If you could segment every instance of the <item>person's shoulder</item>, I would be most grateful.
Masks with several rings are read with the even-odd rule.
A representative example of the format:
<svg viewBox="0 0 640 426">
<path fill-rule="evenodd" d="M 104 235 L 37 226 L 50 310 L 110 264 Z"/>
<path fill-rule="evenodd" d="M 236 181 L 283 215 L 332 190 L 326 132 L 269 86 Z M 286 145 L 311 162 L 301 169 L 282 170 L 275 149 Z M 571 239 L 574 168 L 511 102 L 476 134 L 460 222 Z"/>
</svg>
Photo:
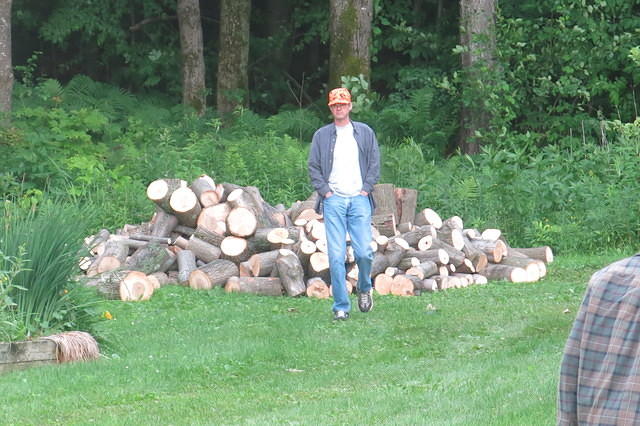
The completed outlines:
<svg viewBox="0 0 640 426">
<path fill-rule="evenodd" d="M 612 283 L 615 284 L 621 284 L 635 287 L 640 285 L 640 254 L 636 254 L 636 255 L 611 263 L 593 274 L 588 285 L 592 287 L 604 285 Z"/>
<path fill-rule="evenodd" d="M 317 129 L 314 133 L 314 139 L 316 136 L 320 136 L 331 133 L 331 132 L 335 127 L 333 123 L 329 123 Z"/>
<path fill-rule="evenodd" d="M 360 131 L 373 132 L 373 130 L 368 124 L 361 122 L 356 121 L 352 121 L 353 128 L 357 130 L 355 131 Z"/>
</svg>

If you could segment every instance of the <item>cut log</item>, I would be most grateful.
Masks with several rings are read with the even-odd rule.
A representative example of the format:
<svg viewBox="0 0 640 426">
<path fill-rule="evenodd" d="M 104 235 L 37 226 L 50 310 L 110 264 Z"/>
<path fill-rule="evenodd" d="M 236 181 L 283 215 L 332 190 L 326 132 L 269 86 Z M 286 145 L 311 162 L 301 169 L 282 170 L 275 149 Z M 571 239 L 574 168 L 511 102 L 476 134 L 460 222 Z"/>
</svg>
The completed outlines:
<svg viewBox="0 0 640 426">
<path fill-rule="evenodd" d="M 388 250 L 383 253 L 377 252 L 375 253 L 374 258 L 372 264 L 371 276 L 376 276 L 382 273 L 389 267 L 397 266 L 400 262 L 404 256 L 405 250 L 401 249 L 396 250 Z"/>
<path fill-rule="evenodd" d="M 419 240 L 417 246 L 418 250 L 424 251 L 430 249 L 434 238 L 430 235 L 426 235 L 428 236 L 425 236 Z"/>
<path fill-rule="evenodd" d="M 490 241 L 485 240 L 481 239 L 471 240 L 472 245 L 479 249 L 486 254 L 489 262 L 494 263 L 500 263 L 501 259 L 507 254 L 507 248 L 505 244 L 502 240 Z"/>
<path fill-rule="evenodd" d="M 167 245 L 172 244 L 172 239 L 168 237 L 161 237 L 142 234 L 133 234 L 128 237 L 131 239 L 153 243 L 158 244 Z"/>
<path fill-rule="evenodd" d="M 190 250 L 182 250 L 177 253 L 178 273 L 178 283 L 183 284 L 188 283 L 189 276 L 193 270 L 197 269 L 196 262 L 196 256 L 194 252 Z"/>
<path fill-rule="evenodd" d="M 490 229 L 485 229 L 481 234 L 480 238 L 484 240 L 493 241 L 494 241 L 498 240 L 501 236 L 502 235 L 501 230 L 492 228 L 488 228 Z"/>
<path fill-rule="evenodd" d="M 283 288 L 288 296 L 295 297 L 302 295 L 306 292 L 306 286 L 304 280 L 304 274 L 302 266 L 297 256 L 290 250 L 283 249 L 279 249 L 276 261 L 276 266 Z"/>
<path fill-rule="evenodd" d="M 223 183 L 216 185 L 216 189 L 219 193 L 221 202 L 226 202 L 227 200 L 228 195 L 232 192 L 237 189 L 242 188 L 241 186 L 235 184 L 224 182 Z"/>
<path fill-rule="evenodd" d="M 510 255 L 502 258 L 500 264 L 503 264 L 513 266 L 520 267 L 526 270 L 529 275 L 529 279 L 531 282 L 536 281 L 542 277 L 546 276 L 546 266 L 543 261 L 530 258 L 527 257 L 513 256 L 514 250 L 510 250 Z"/>
<path fill-rule="evenodd" d="M 176 256 L 164 246 L 155 243 L 151 243 L 135 251 L 124 263 L 124 268 L 143 272 L 147 274 L 155 272 L 165 272 L 171 268 L 175 262 Z"/>
<path fill-rule="evenodd" d="M 392 237 L 396 235 L 396 226 L 395 217 L 393 213 L 386 213 L 372 216 L 372 222 L 373 226 L 377 229 L 380 234 L 388 237 Z"/>
<path fill-rule="evenodd" d="M 485 253 L 481 250 L 476 247 L 472 244 L 470 239 L 465 235 L 463 235 L 464 246 L 462 250 L 466 258 L 470 260 L 476 272 L 482 272 L 488 263 L 488 259 Z"/>
<path fill-rule="evenodd" d="M 424 279 L 438 274 L 439 270 L 438 266 L 435 262 L 431 261 L 425 261 L 416 266 L 408 269 L 405 273 L 407 275 L 411 275 L 419 277 L 420 279 Z"/>
<path fill-rule="evenodd" d="M 311 216 L 314 219 L 318 219 L 322 216 L 315 212 L 315 204 L 317 200 L 318 194 L 314 191 L 307 200 L 303 201 L 299 201 L 293 204 L 289 210 L 288 214 L 292 222 L 296 223 L 295 222 L 302 214 L 304 218 Z"/>
<path fill-rule="evenodd" d="M 210 262 L 221 257 L 222 249 L 218 247 L 198 238 L 193 234 L 188 241 L 186 249 L 192 251 L 196 258 L 201 260 L 206 263 Z"/>
<path fill-rule="evenodd" d="M 410 256 L 404 256 L 398 264 L 397 267 L 401 270 L 405 271 L 411 268 L 420 264 L 420 260 L 418 258 Z"/>
<path fill-rule="evenodd" d="M 458 228 L 454 228 L 447 224 L 443 223 L 440 229 L 438 229 L 438 239 L 443 242 L 444 242 L 453 247 L 457 250 L 461 250 L 464 246 L 464 240 L 462 230 Z"/>
<path fill-rule="evenodd" d="M 490 280 L 505 280 L 510 281 L 516 283 L 527 282 L 529 276 L 523 268 L 506 265 L 497 264 L 489 263 L 482 274 Z"/>
<path fill-rule="evenodd" d="M 183 236 L 189 237 L 195 233 L 195 229 L 193 228 L 182 225 L 178 225 L 174 228 L 174 232 L 181 234 Z"/>
<path fill-rule="evenodd" d="M 418 194 L 418 191 L 414 189 L 404 188 L 395 188 L 394 193 L 396 204 L 396 211 L 398 223 L 403 224 L 408 223 L 412 223 L 415 218 Z"/>
<path fill-rule="evenodd" d="M 413 224 L 410 222 L 403 222 L 405 223 L 401 223 L 397 224 L 396 229 L 400 234 L 406 233 L 411 231 L 415 228 Z"/>
<path fill-rule="evenodd" d="M 305 225 L 305 229 L 310 240 L 315 241 L 322 239 L 326 239 L 325 225 L 323 221 L 317 220 L 312 220 Z"/>
<path fill-rule="evenodd" d="M 106 242 L 104 253 L 99 258 L 97 269 L 98 273 L 114 270 L 120 267 L 125 261 L 129 252 L 129 247 L 121 241 L 113 241 L 111 240 Z"/>
<path fill-rule="evenodd" d="M 463 224 L 463 220 L 458 216 L 453 216 L 449 218 L 448 218 L 443 221 L 443 226 L 445 225 L 451 228 L 458 229 L 462 231 L 464 227 Z"/>
<path fill-rule="evenodd" d="M 413 289 L 415 294 L 415 290 L 419 290 L 421 292 L 434 292 L 438 291 L 438 286 L 437 281 L 433 278 L 429 278 L 422 280 L 421 285 L 419 288 Z"/>
<path fill-rule="evenodd" d="M 227 231 L 232 235 L 245 238 L 254 234 L 257 228 L 258 223 L 255 215 L 253 211 L 244 207 L 235 207 L 230 212 L 226 219 L 226 223 Z"/>
<path fill-rule="evenodd" d="M 213 232 L 205 228 L 201 227 L 197 227 L 193 233 L 193 237 L 197 238 L 210 244 L 219 248 L 224 238 L 224 235 Z"/>
<path fill-rule="evenodd" d="M 215 205 L 203 208 L 197 220 L 197 227 L 216 234 L 222 235 L 226 235 L 226 219 L 231 210 L 231 208 L 228 203 L 222 203 Z"/>
<path fill-rule="evenodd" d="M 227 293 L 235 292 L 252 294 L 264 296 L 282 296 L 282 287 L 280 278 L 274 277 L 242 277 L 232 276 L 227 281 L 224 288 Z"/>
<path fill-rule="evenodd" d="M 425 225 L 423 226 L 417 227 L 410 231 L 399 235 L 399 237 L 406 241 L 409 246 L 416 248 L 420 240 L 428 235 L 432 239 L 434 235 L 435 228 L 429 225 Z"/>
<path fill-rule="evenodd" d="M 473 279 L 475 284 L 483 285 L 488 283 L 488 280 L 486 276 L 479 274 L 472 274 Z"/>
<path fill-rule="evenodd" d="M 432 225 L 437 229 L 441 228 L 443 223 L 441 217 L 433 210 L 429 208 L 425 208 L 416 214 L 415 219 L 414 217 L 413 223 L 417 226 L 428 225 Z"/>
<path fill-rule="evenodd" d="M 248 260 L 251 255 L 253 254 L 246 239 L 233 236 L 224 237 L 220 247 L 221 251 L 221 257 L 232 261 L 235 263 L 239 263 Z"/>
<path fill-rule="evenodd" d="M 186 187 L 182 187 L 177 189 L 172 193 L 169 204 L 170 204 L 171 210 L 178 219 L 180 224 L 191 227 L 195 227 L 197 224 L 197 220 L 201 212 L 202 208 L 196 196 L 190 188 Z"/>
<path fill-rule="evenodd" d="M 164 210 L 159 207 L 157 208 L 152 225 L 151 234 L 152 236 L 165 237 L 169 237 L 171 233 L 178 224 L 178 218 L 172 214 L 168 213 Z"/>
<path fill-rule="evenodd" d="M 395 236 L 397 237 L 390 238 L 387 248 L 389 250 L 397 250 L 401 249 L 406 250 L 410 249 L 411 247 L 404 239 L 399 236 Z"/>
<path fill-rule="evenodd" d="M 313 277 L 307 280 L 306 295 L 313 298 L 326 299 L 330 297 L 330 292 L 329 287 L 325 281 L 318 277 Z"/>
<path fill-rule="evenodd" d="M 258 227 L 264 227 L 271 228 L 281 226 L 280 222 L 275 218 L 281 214 L 277 210 L 264 201 L 260 194 L 259 190 L 256 187 L 250 186 L 236 189 L 229 194 L 227 198 L 227 201 L 232 208 L 241 207 L 247 208 L 253 212 L 257 221 Z"/>
<path fill-rule="evenodd" d="M 277 258 L 280 250 L 271 250 L 273 251 L 263 252 L 257 253 L 251 256 L 247 261 L 247 266 L 248 266 L 252 276 L 261 276 L 263 277 L 270 276 L 273 270 Z"/>
<path fill-rule="evenodd" d="M 396 275 L 393 279 L 390 290 L 390 294 L 398 296 L 413 296 L 415 287 L 412 277 L 417 279 L 417 277 L 413 277 L 402 274 Z"/>
<path fill-rule="evenodd" d="M 206 264 L 191 272 L 188 280 L 189 282 L 189 286 L 194 289 L 210 289 L 216 286 L 220 286 L 225 285 L 228 279 L 233 276 L 238 276 L 239 270 L 235 263 L 225 259 L 218 259 Z"/>
<path fill-rule="evenodd" d="M 382 295 L 386 295 L 390 294 L 391 288 L 393 281 L 393 277 L 386 274 L 378 274 L 375 278 L 373 284 L 374 288 L 378 294 Z"/>
<path fill-rule="evenodd" d="M 84 242 L 84 248 L 91 254 L 95 256 L 102 254 L 104 250 L 104 246 L 111 235 L 107 229 L 101 229 L 98 233 L 90 237 L 87 237 Z M 86 254 L 83 249 L 82 255 Z"/>
<path fill-rule="evenodd" d="M 197 178 L 193 181 L 190 187 L 196 196 L 200 203 L 202 207 L 206 207 L 218 204 L 220 201 L 220 196 L 216 189 L 215 183 L 213 179 L 207 175 L 203 174 Z"/>
<path fill-rule="evenodd" d="M 399 273 L 399 268 L 397 267 L 389 267 L 385 269 L 384 274 L 389 276 L 392 277 Z"/>
<path fill-rule="evenodd" d="M 152 182 L 148 185 L 146 193 L 148 198 L 165 211 L 171 213 L 172 209 L 170 205 L 170 199 L 174 191 L 187 185 L 186 181 L 179 179 L 159 179 Z"/>
<path fill-rule="evenodd" d="M 552 263 L 554 259 L 553 250 L 548 246 L 540 246 L 542 247 L 522 248 L 513 248 L 513 250 L 524 255 L 533 259 L 540 260 L 547 264 Z M 510 253 L 510 248 L 509 253 Z"/>
<path fill-rule="evenodd" d="M 419 263 L 426 262 L 433 262 L 439 265 L 447 265 L 450 261 L 450 257 L 447 251 L 443 249 L 431 249 L 422 251 L 420 250 L 411 249 L 406 251 L 404 255 L 407 257 L 413 257 L 418 259 Z"/>
<path fill-rule="evenodd" d="M 376 207 L 373 213 L 373 216 L 384 216 L 393 215 L 394 229 L 395 231 L 395 224 L 399 223 L 399 218 L 396 206 L 395 189 L 394 184 L 375 184 L 372 194 Z"/>
<path fill-rule="evenodd" d="M 381 235 L 377 235 L 379 236 L 374 237 L 376 242 L 378 246 L 378 250 L 376 251 L 383 252 L 386 250 L 388 243 L 389 239 L 387 236 Z"/>
<path fill-rule="evenodd" d="M 154 282 L 154 287 L 159 286 L 156 288 L 160 288 L 164 286 L 172 283 L 172 281 L 166 273 L 162 272 L 155 272 L 148 275 L 148 279 L 152 280 L 153 284 Z"/>
<path fill-rule="evenodd" d="M 325 282 L 330 283 L 329 259 L 327 254 L 322 252 L 316 252 L 310 255 L 309 261 L 308 272 L 309 277 L 318 277 L 322 278 Z"/>
<path fill-rule="evenodd" d="M 153 285 L 147 278 L 146 274 L 138 271 L 131 271 L 123 278 L 119 286 L 119 292 L 120 300 L 125 301 L 139 301 L 148 300 L 153 293 L 154 289 Z"/>
</svg>

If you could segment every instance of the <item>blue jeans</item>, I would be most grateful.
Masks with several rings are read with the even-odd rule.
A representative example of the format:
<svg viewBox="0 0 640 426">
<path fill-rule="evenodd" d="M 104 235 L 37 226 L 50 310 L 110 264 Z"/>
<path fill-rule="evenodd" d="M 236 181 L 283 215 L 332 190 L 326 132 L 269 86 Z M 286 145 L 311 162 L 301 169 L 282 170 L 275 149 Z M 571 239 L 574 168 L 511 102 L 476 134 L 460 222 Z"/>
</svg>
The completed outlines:
<svg viewBox="0 0 640 426">
<path fill-rule="evenodd" d="M 323 214 L 326 233 L 332 290 L 334 302 L 333 307 L 334 312 L 340 310 L 349 312 L 351 307 L 350 299 L 346 289 L 346 234 L 348 230 L 359 272 L 357 286 L 358 292 L 367 292 L 371 290 L 372 286 L 370 274 L 373 258 L 371 227 L 371 205 L 368 197 L 361 195 L 350 197 L 342 197 L 335 194 L 323 200 Z"/>
</svg>

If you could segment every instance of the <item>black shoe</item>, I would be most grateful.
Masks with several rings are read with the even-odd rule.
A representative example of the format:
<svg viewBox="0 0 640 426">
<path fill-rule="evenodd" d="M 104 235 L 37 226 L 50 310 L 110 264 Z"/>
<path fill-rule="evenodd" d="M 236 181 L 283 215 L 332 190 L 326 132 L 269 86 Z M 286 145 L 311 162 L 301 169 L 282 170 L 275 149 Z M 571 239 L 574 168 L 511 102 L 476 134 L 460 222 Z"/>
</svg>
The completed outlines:
<svg viewBox="0 0 640 426">
<path fill-rule="evenodd" d="M 349 317 L 349 313 L 344 311 L 339 310 L 334 313 L 334 320 L 347 320 Z"/>
<path fill-rule="evenodd" d="M 367 292 L 359 292 L 357 298 L 358 296 L 358 306 L 361 312 L 369 312 L 373 307 L 373 301 L 372 292 L 371 290 Z"/>
</svg>

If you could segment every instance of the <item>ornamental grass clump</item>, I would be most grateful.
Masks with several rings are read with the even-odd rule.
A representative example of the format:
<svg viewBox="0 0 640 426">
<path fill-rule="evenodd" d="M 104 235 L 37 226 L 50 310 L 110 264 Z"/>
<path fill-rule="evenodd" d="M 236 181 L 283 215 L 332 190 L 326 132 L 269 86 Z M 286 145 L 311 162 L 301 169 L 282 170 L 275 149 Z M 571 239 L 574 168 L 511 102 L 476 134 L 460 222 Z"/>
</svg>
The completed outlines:
<svg viewBox="0 0 640 426">
<path fill-rule="evenodd" d="M 69 204 L 57 204 L 51 201 L 42 202 L 37 208 L 25 208 L 7 200 L 3 205 L 0 220 L 1 235 L 0 240 L 0 271 L 13 271 L 3 273 L 4 283 L 2 287 L 5 294 L 0 306 L 5 316 L 4 322 L 0 323 L 0 339 L 13 340 L 45 335 L 49 333 L 90 327 L 93 315 L 90 307 L 96 297 L 72 281 L 86 228 L 88 209 Z"/>
</svg>

